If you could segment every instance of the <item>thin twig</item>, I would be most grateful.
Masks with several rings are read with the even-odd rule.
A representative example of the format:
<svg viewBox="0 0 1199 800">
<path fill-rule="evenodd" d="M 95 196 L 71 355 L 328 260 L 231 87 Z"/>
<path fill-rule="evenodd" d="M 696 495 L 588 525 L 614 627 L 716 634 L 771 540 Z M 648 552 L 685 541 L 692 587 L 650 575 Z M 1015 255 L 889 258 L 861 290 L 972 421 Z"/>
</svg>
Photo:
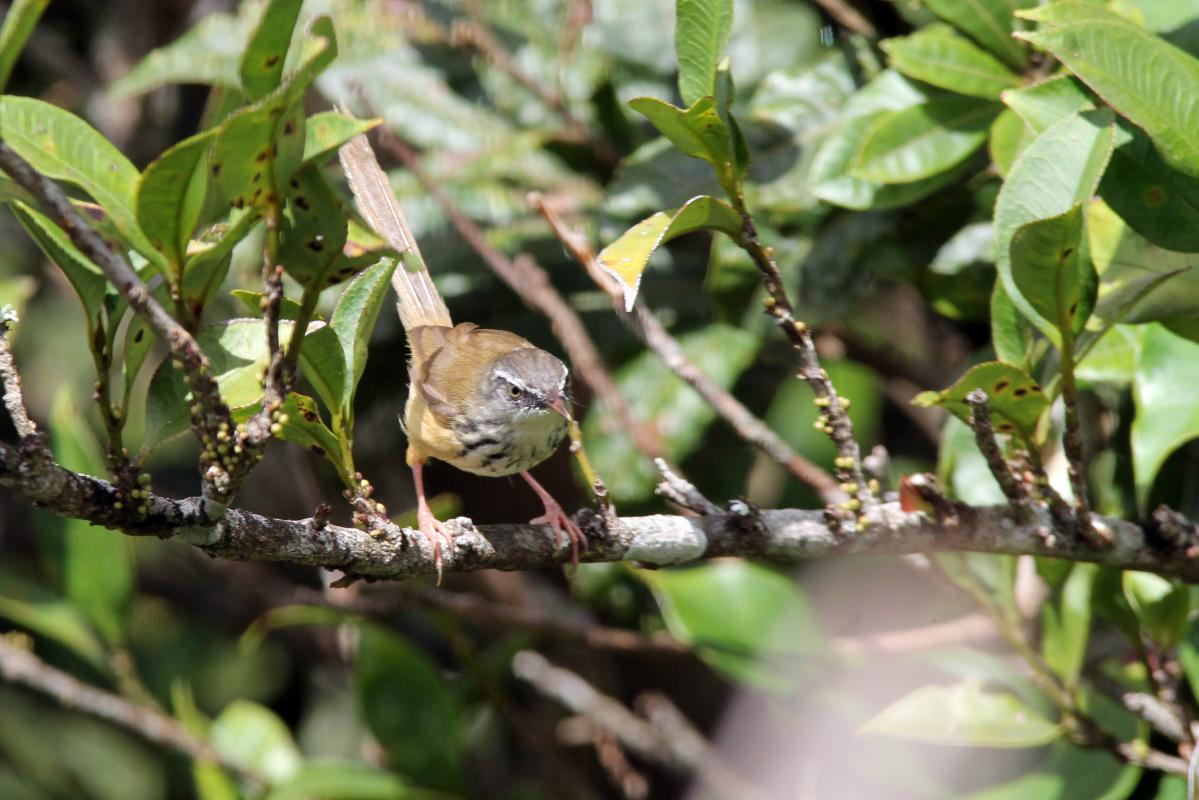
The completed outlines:
<svg viewBox="0 0 1199 800">
<path fill-rule="evenodd" d="M 839 396 L 826 371 L 822 368 L 810 329 L 797 319 L 772 251 L 760 241 L 754 222 L 741 197 L 731 197 L 742 220 L 742 231 L 733 239 L 749 256 L 761 274 L 766 291 L 765 308 L 798 353 L 800 368 L 798 377 L 810 386 L 815 396 L 815 403 L 822 411 L 818 422 L 837 448 L 836 468 L 850 498 L 835 510 L 856 517 L 872 508 L 878 502 L 862 469 L 860 447 L 854 435 L 852 422 L 848 414 L 849 399 Z"/>
<path fill-rule="evenodd" d="M 365 592 L 355 596 L 345 596 L 337 592 L 326 594 L 310 590 L 297 590 L 295 598 L 302 603 L 325 605 L 378 617 L 391 617 L 404 614 L 413 606 L 438 611 L 448 611 L 480 625 L 507 630 L 518 628 L 559 640 L 573 642 L 595 649 L 618 652 L 675 655 L 687 655 L 692 652 L 689 646 L 664 632 L 645 634 L 635 631 L 605 626 L 581 620 L 557 617 L 541 610 L 498 602 L 475 595 L 405 583 L 390 587 L 387 592 Z"/>
<path fill-rule="evenodd" d="M 30 651 L 12 642 L 10 637 L 0 636 L 0 677 L 10 683 L 21 685 L 50 697 L 66 708 L 79 711 L 105 720 L 140 736 L 153 744 L 178 751 L 194 759 L 215 764 L 258 785 L 266 785 L 266 778 L 227 759 L 206 742 L 192 734 L 175 719 L 151 707 L 135 704 L 120 696 L 83 683 L 71 675 L 45 663 Z"/>
<path fill-rule="evenodd" d="M 844 0 L 813 0 L 823 9 L 839 24 L 848 30 L 871 39 L 877 38 L 878 34 L 877 29 L 859 12 Z"/>
<path fill-rule="evenodd" d="M 642 757 L 672 769 L 692 772 L 721 791 L 734 790 L 726 796 L 744 798 L 762 798 L 762 792 L 723 764 L 718 753 L 671 704 L 668 709 L 662 698 L 650 701 L 651 709 L 660 717 L 656 721 L 642 718 L 611 697 L 603 694 L 577 674 L 552 664 L 536 651 L 524 650 L 514 656 L 512 664 L 513 673 L 534 687 L 540 693 L 555 700 L 575 714 L 581 715 L 616 738 L 629 749 Z"/>
<path fill-rule="evenodd" d="M 10 306 L 5 306 L 0 312 L 0 380 L 3 384 L 4 402 L 17 433 L 22 441 L 38 435 L 37 426 L 29 417 L 24 401 L 20 377 L 15 365 L 8 339 L 8 335 L 11 324 L 17 321 L 17 315 Z"/>
<path fill-rule="evenodd" d="M 461 236 L 495 273 L 529 305 L 549 319 L 554 332 L 566 351 L 575 370 L 616 418 L 621 429 L 629 434 L 640 451 L 651 459 L 663 455 L 664 448 L 660 438 L 651 427 L 636 420 L 623 394 L 612 378 L 605 362 L 576 312 L 555 288 L 546 273 L 531 257 L 523 254 L 511 260 L 489 242 L 481 229 L 459 209 L 442 189 L 421 167 L 416 155 L 408 145 L 387 131 L 382 131 L 380 143 L 401 161 L 436 201 Z"/>
<path fill-rule="evenodd" d="M 971 410 L 971 420 L 970 425 L 974 432 L 977 445 L 984 457 L 991 473 L 1014 509 L 1021 514 L 1026 514 L 1030 508 L 1031 498 L 1025 485 L 1014 474 L 1000 451 L 989 410 L 987 394 L 982 390 L 976 389 L 967 394 L 965 399 Z"/>
<path fill-rule="evenodd" d="M 656 489 L 656 493 L 675 503 L 681 507 L 700 514 L 714 514 L 721 513 L 721 509 L 705 497 L 691 482 L 674 472 L 664 459 L 655 459 L 655 465 L 659 473 L 661 480 Z"/>
<path fill-rule="evenodd" d="M 831 475 L 795 451 L 779 436 L 731 394 L 712 382 L 687 356 L 678 342 L 640 300 L 636 301 L 631 313 L 625 313 L 623 294 L 599 265 L 589 244 L 579 235 L 569 229 L 538 194 L 530 194 L 529 201 L 545 220 L 571 255 L 582 264 L 596 284 L 609 295 L 618 316 L 666 366 L 696 390 L 741 437 L 790 471 L 796 478 L 815 489 L 826 503 L 840 503 L 846 499 L 846 492 Z"/>
</svg>

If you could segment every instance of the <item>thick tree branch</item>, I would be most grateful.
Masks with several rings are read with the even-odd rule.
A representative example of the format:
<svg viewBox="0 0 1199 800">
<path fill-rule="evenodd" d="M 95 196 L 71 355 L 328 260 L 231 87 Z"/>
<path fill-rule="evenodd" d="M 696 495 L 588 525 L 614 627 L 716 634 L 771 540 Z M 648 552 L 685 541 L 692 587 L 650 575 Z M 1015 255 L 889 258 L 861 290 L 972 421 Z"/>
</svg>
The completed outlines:
<svg viewBox="0 0 1199 800">
<path fill-rule="evenodd" d="M 872 510 L 866 530 L 850 538 L 829 527 L 824 510 L 790 509 L 732 512 L 687 517 L 666 515 L 620 518 L 610 526 L 589 510 L 576 515 L 591 543 L 581 560 L 591 562 L 636 561 L 659 566 L 724 556 L 739 556 L 784 563 L 841 555 L 951 551 L 1041 555 L 1159 573 L 1199 583 L 1199 558 L 1170 547 L 1137 523 L 1098 517 L 1112 532 L 1112 545 L 1098 549 L 1077 536 L 1043 536 L 1050 522 L 1047 511 L 1036 509 L 1028 521 L 1020 522 L 1009 506 L 976 508 L 955 504 L 953 517 L 942 522 L 921 513 L 905 513 L 892 502 Z M 360 577 L 395 580 L 438 573 L 430 543 L 388 522 L 374 533 L 330 524 L 320 518 L 282 520 L 230 508 L 216 526 L 202 525 L 200 498 L 173 500 L 147 493 L 145 514 L 132 515 L 128 509 L 116 508 L 117 488 L 103 480 L 69 471 L 43 456 L 27 456 L 10 445 L 0 445 L 0 486 L 8 487 L 52 512 L 141 535 L 178 536 L 214 556 L 243 560 L 276 561 L 335 569 Z M 529 524 L 475 526 L 465 519 L 445 522 L 455 537 L 455 549 L 443 557 L 445 571 L 528 570 L 570 562 L 570 546 L 558 544 L 549 527 Z"/>
</svg>

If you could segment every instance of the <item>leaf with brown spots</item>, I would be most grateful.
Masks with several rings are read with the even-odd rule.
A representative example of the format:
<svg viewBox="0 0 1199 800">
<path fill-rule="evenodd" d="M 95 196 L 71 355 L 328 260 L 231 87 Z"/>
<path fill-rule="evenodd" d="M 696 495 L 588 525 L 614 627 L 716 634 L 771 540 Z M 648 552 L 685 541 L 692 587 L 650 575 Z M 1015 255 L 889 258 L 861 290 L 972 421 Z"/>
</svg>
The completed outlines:
<svg viewBox="0 0 1199 800">
<path fill-rule="evenodd" d="M 248 42 L 240 63 L 239 72 L 243 91 L 252 100 L 260 99 L 278 87 L 282 77 L 285 61 L 303 0 L 271 0 L 263 12 L 260 20 Z"/>
<path fill-rule="evenodd" d="M 213 150 L 212 170 L 223 197 L 236 207 L 270 208 L 276 206 L 285 194 L 288 182 L 302 162 L 305 146 L 304 95 L 315 79 L 336 58 L 337 46 L 331 20 L 321 16 L 310 27 L 309 57 L 277 88 L 256 102 L 237 111 L 222 124 Z"/>
<path fill-rule="evenodd" d="M 1023 297 L 1042 318 L 1054 326 L 1055 330 L 1044 331 L 1057 343 L 1061 337 L 1074 337 L 1081 332 L 1095 305 L 1098 281 L 1090 256 L 1081 204 L 1076 204 L 1063 214 L 1033 221 L 1019 227 L 1013 234 L 1010 245 L 1012 279 Z"/>
<path fill-rule="evenodd" d="M 353 477 L 348 474 L 347 467 L 341 457 L 341 449 L 335 435 L 325 424 L 321 418 L 313 398 L 295 393 L 289 393 L 281 410 L 286 419 L 281 419 L 281 431 L 279 435 L 283 440 L 297 444 L 323 456 L 332 463 L 344 481 Z"/>
<path fill-rule="evenodd" d="M 1037 423 L 1049 404 L 1043 390 L 1030 375 L 1018 367 L 1000 362 L 986 362 L 972 368 L 952 386 L 940 392 L 928 391 L 920 393 L 912 400 L 913 404 L 922 407 L 942 407 L 969 424 L 971 413 L 965 398 L 972 390 L 981 389 L 987 394 L 995 428 L 998 433 L 1017 434 L 1027 441 L 1034 439 Z"/>
</svg>

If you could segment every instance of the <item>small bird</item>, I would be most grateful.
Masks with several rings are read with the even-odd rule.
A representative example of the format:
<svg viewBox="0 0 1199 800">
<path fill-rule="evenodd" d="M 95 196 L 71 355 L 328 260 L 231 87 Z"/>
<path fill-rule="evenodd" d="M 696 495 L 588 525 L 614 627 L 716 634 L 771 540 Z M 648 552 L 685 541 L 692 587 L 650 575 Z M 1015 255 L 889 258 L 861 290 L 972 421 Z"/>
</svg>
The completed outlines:
<svg viewBox="0 0 1199 800">
<path fill-rule="evenodd" d="M 495 477 L 520 474 L 544 504 L 545 513 L 530 522 L 550 525 L 560 545 L 564 536 L 571 542 L 573 564 L 578 562 L 579 546 L 586 546 L 586 536 L 551 495 L 527 471 L 551 456 L 564 440 L 570 419 L 567 367 L 561 360 L 511 332 L 481 328 L 468 322 L 454 325 L 444 301 L 433 283 L 388 182 L 365 136 L 359 134 L 339 149 L 340 160 L 359 209 L 369 224 L 401 255 L 402 261 L 391 280 L 399 298 L 399 313 L 410 344 L 409 377 L 410 389 L 401 423 L 408 437 L 407 461 L 414 474 L 420 532 L 432 543 L 439 575 L 441 570 L 442 547 L 452 548 L 453 541 L 429 509 L 424 490 L 423 465 L 432 457 L 474 474 Z"/>
</svg>

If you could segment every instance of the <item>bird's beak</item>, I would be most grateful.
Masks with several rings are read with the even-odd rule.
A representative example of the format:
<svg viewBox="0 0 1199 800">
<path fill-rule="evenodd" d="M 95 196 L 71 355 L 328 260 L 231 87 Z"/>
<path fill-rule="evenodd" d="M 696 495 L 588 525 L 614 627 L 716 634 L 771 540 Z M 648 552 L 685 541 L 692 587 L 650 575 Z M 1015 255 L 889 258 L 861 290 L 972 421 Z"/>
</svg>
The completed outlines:
<svg viewBox="0 0 1199 800">
<path fill-rule="evenodd" d="M 562 415 L 567 421 L 571 420 L 571 413 L 566 403 L 565 399 L 561 396 L 556 396 L 549 399 L 547 403 L 547 407 Z"/>
</svg>

